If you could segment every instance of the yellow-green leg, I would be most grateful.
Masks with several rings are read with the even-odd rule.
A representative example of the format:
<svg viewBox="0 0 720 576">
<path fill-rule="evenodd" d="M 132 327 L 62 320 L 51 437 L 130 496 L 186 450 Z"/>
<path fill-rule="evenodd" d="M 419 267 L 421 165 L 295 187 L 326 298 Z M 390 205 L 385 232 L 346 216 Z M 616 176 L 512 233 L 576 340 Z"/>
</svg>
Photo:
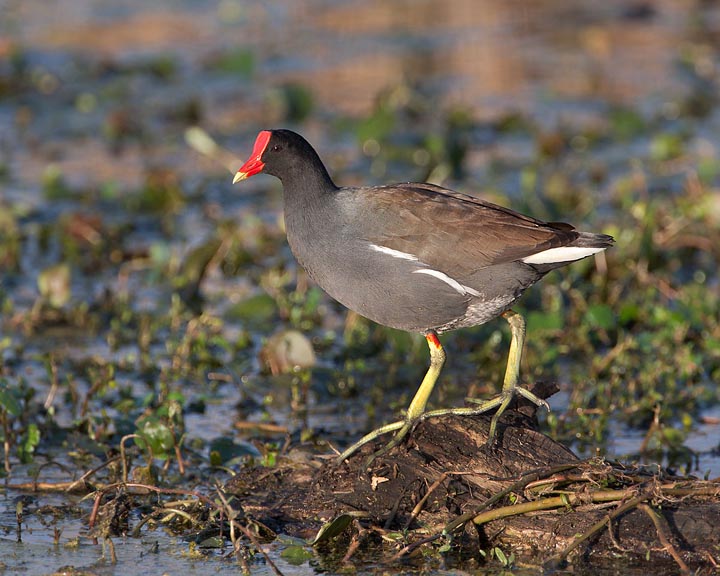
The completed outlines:
<svg viewBox="0 0 720 576">
<path fill-rule="evenodd" d="M 499 395 L 488 400 L 470 399 L 478 407 L 449 408 L 425 412 L 427 403 L 446 359 L 445 351 L 440 343 L 436 331 L 427 331 L 426 338 L 430 351 L 431 362 L 428 370 L 408 409 L 404 420 L 388 424 L 369 433 L 347 449 L 338 458 L 338 462 L 342 462 L 364 445 L 389 432 L 398 431 L 390 442 L 383 448 L 371 456 L 367 465 L 375 458 L 385 453 L 398 444 L 408 433 L 417 422 L 433 417 L 452 414 L 470 416 L 484 413 L 497 408 L 490 424 L 487 442 L 490 446 L 495 437 L 498 421 L 516 394 L 523 396 L 538 406 L 542 406 L 549 410 L 547 402 L 519 385 L 521 361 L 526 331 L 526 325 L 523 316 L 509 309 L 503 315 L 510 325 L 511 331 L 511 340 L 507 365 L 502 390 Z"/>
<path fill-rule="evenodd" d="M 497 397 L 484 401 L 470 398 L 469 401 L 479 404 L 478 408 L 468 410 L 485 412 L 497 407 L 490 424 L 487 444 L 491 444 L 495 435 L 498 421 L 516 394 L 520 394 L 538 406 L 543 406 L 549 411 L 549 406 L 546 401 L 533 394 L 528 390 L 519 386 L 521 361 L 526 331 L 526 325 L 523 316 L 509 309 L 503 315 L 510 325 L 511 331 L 511 340 L 509 353 L 502 391 Z"/>
<path fill-rule="evenodd" d="M 383 448 L 371 456 L 368 465 L 375 458 L 385 453 L 398 444 L 403 439 L 425 412 L 426 405 L 445 362 L 446 355 L 435 331 L 427 331 L 426 338 L 430 352 L 430 366 L 409 406 L 404 420 L 391 423 L 375 430 L 366 435 L 357 442 L 345 450 L 338 458 L 338 462 L 342 462 L 364 445 L 384 434 L 398 430 L 392 440 Z"/>
</svg>

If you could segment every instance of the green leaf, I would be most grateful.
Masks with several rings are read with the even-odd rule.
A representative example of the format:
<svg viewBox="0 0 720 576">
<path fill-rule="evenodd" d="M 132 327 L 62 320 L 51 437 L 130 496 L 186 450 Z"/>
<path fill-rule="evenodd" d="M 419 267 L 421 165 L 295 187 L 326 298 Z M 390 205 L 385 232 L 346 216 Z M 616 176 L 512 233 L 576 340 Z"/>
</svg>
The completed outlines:
<svg viewBox="0 0 720 576">
<path fill-rule="evenodd" d="M 24 463 L 29 463 L 32 461 L 34 452 L 40 441 L 40 432 L 38 426 L 34 423 L 29 425 L 25 438 L 18 450 L 20 459 Z"/>
<path fill-rule="evenodd" d="M 255 57 L 252 51 L 246 48 L 236 48 L 221 55 L 214 63 L 213 68 L 220 72 L 231 73 L 246 77 L 250 77 L 255 69 Z"/>
<path fill-rule="evenodd" d="M 18 416 L 21 412 L 21 406 L 17 399 L 13 389 L 9 387 L 6 381 L 2 380 L 0 383 L 0 408 L 4 410 L 12 416 Z"/>
<path fill-rule="evenodd" d="M 247 328 L 254 329 L 260 329 L 267 328 L 269 324 L 277 315 L 277 306 L 275 300 L 267 294 L 261 293 L 244 300 L 238 303 L 228 310 L 228 317 L 233 320 L 237 320 L 242 321 Z"/>
<path fill-rule="evenodd" d="M 626 140 L 635 137 L 646 128 L 646 123 L 640 114 L 633 109 L 617 107 L 611 110 L 609 114 L 609 121 L 612 130 L 620 140 Z"/>
<path fill-rule="evenodd" d="M 298 83 L 289 83 L 280 87 L 275 97 L 280 103 L 284 113 L 284 118 L 287 122 L 294 123 L 299 123 L 306 119 L 312 111 L 314 106 L 314 101 L 312 93 L 308 87 Z"/>
<path fill-rule="evenodd" d="M 172 280 L 175 287 L 179 288 L 190 285 L 195 287 L 199 286 L 207 271 L 209 265 L 220 249 L 222 242 L 219 238 L 213 238 L 191 250 L 186 256 L 182 264 L 182 269 Z"/>
<path fill-rule="evenodd" d="M 620 308 L 618 316 L 619 321 L 621 325 L 626 325 L 632 323 L 636 321 L 640 318 L 640 308 L 637 304 L 633 303 L 624 303 Z"/>
<path fill-rule="evenodd" d="M 617 321 L 616 315 L 613 309 L 609 306 L 605 304 L 597 304 L 589 307 L 586 314 L 586 319 L 589 324 L 594 327 L 609 330 L 615 328 Z"/>
<path fill-rule="evenodd" d="M 704 184 L 709 185 L 716 180 L 720 171 L 720 164 L 714 156 L 713 157 L 701 158 L 697 160 L 697 170 L 699 178 Z"/>
<path fill-rule="evenodd" d="M 228 466 L 249 456 L 256 458 L 260 458 L 262 456 L 258 449 L 252 444 L 248 442 L 237 442 L 233 439 L 228 437 L 220 437 L 215 439 L 211 442 L 209 447 L 210 459 L 211 464 L 215 466 L 225 465 Z"/>
<path fill-rule="evenodd" d="M 373 114 L 361 121 L 358 125 L 356 131 L 356 135 L 359 141 L 363 143 L 368 140 L 383 141 L 392 131 L 395 125 L 395 115 L 393 111 L 382 105 L 379 109 L 375 110 Z"/>
<path fill-rule="evenodd" d="M 144 440 L 150 448 L 154 457 L 164 457 L 175 447 L 175 439 L 171 429 L 159 419 L 153 416 L 151 416 L 139 422 L 138 435 L 142 438 L 136 438 L 135 443 L 142 448 L 145 448 Z"/>
<path fill-rule="evenodd" d="M 217 536 L 213 536 L 208 538 L 197 544 L 198 548 L 214 549 L 218 549 L 223 548 L 224 544 L 223 539 Z"/>
<path fill-rule="evenodd" d="M 682 155 L 684 148 L 684 143 L 681 135 L 670 133 L 663 133 L 655 136 L 650 143 L 650 154 L 653 160 L 662 161 L 666 161 L 674 159 Z"/>
<path fill-rule="evenodd" d="M 292 565 L 298 566 L 303 564 L 313 557 L 312 551 L 300 545 L 293 545 L 283 549 L 280 555 L 285 561 Z"/>
<path fill-rule="evenodd" d="M 311 543 L 313 546 L 321 542 L 334 538 L 340 534 L 351 524 L 354 519 L 359 518 L 366 517 L 368 513 L 357 511 L 353 511 L 351 512 L 343 513 L 321 527 L 313 541 Z"/>
<path fill-rule="evenodd" d="M 497 546 L 494 550 L 495 555 L 500 562 L 505 566 L 509 565 L 508 564 L 508 559 L 503 551 L 498 547 Z"/>
<path fill-rule="evenodd" d="M 564 319 L 561 312 L 549 312 L 531 311 L 527 317 L 527 330 L 531 333 L 536 331 L 547 330 L 552 331 L 561 330 L 564 325 Z"/>
</svg>

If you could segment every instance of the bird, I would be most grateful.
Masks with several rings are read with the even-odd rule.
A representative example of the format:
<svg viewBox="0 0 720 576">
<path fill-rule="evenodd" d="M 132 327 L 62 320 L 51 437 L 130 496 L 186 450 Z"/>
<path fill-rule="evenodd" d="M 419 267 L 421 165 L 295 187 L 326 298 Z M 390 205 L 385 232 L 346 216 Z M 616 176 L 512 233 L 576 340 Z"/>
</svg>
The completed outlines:
<svg viewBox="0 0 720 576">
<path fill-rule="evenodd" d="M 606 250 L 615 242 L 610 235 L 578 231 L 567 223 L 546 222 L 472 196 L 429 183 L 400 183 L 388 185 L 353 187 L 336 186 L 315 149 L 304 137 L 288 129 L 260 130 L 249 158 L 235 174 L 233 184 L 262 173 L 277 177 L 282 182 L 284 219 L 288 243 L 296 259 L 315 283 L 343 306 L 379 324 L 424 335 L 430 352 L 430 365 L 403 418 L 372 431 L 341 453 L 338 460 L 344 461 L 363 446 L 385 434 L 395 432 L 393 438 L 373 458 L 397 446 L 420 420 L 443 414 L 478 414 L 495 409 L 489 428 L 487 444 L 493 443 L 499 418 L 516 394 L 550 410 L 547 403 L 520 385 L 520 365 L 526 330 L 525 319 L 511 308 L 524 292 L 550 271 Z M 508 360 L 501 392 L 489 400 L 474 400 L 478 405 L 427 411 L 427 404 L 447 357 L 438 336 L 444 332 L 483 324 L 502 315 L 510 324 L 511 338 Z"/>
</svg>

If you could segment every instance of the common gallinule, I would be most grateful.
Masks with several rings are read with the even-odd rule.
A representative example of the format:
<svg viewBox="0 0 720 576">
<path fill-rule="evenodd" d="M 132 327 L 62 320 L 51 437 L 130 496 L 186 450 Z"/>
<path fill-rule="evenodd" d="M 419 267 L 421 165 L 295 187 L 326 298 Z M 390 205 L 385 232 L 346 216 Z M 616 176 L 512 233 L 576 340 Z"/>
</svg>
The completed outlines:
<svg viewBox="0 0 720 576">
<path fill-rule="evenodd" d="M 284 215 L 288 241 L 294 255 L 314 281 L 341 304 L 380 324 L 425 335 L 430 351 L 430 366 L 403 419 L 371 432 L 341 454 L 341 461 L 366 443 L 387 432 L 399 430 L 383 452 L 398 443 L 419 419 L 438 414 L 475 414 L 497 408 L 490 425 L 488 443 L 493 440 L 498 419 L 516 393 L 547 409 L 547 403 L 518 385 L 525 326 L 523 317 L 509 309 L 525 290 L 551 270 L 602 251 L 614 244 L 609 235 L 580 232 L 565 223 L 546 223 L 480 199 L 426 183 L 407 183 L 369 187 L 336 187 L 317 153 L 303 137 L 287 129 L 260 131 L 251 155 L 234 177 L 235 183 L 262 172 L 279 177 L 284 189 Z M 446 358 L 437 334 L 484 323 L 503 314 L 510 324 L 512 336 L 502 393 L 474 408 L 460 408 L 425 412 L 426 405 Z"/>
</svg>

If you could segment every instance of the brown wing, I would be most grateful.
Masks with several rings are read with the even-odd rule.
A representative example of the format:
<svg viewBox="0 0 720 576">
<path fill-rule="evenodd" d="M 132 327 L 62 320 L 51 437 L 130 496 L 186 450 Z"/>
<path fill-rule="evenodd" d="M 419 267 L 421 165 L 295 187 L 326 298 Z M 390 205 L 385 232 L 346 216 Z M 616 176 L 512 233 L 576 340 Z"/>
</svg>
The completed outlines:
<svg viewBox="0 0 720 576">
<path fill-rule="evenodd" d="M 379 218 L 380 227 L 370 226 L 373 231 L 367 240 L 379 245 L 415 255 L 425 264 L 440 270 L 449 266 L 456 270 L 469 273 L 491 265 L 514 261 L 547 249 L 564 246 L 576 239 L 579 234 L 569 224 L 544 222 L 488 202 L 430 184 L 409 183 L 375 188 L 368 198 Z M 359 189 L 366 192 L 370 189 Z"/>
</svg>

